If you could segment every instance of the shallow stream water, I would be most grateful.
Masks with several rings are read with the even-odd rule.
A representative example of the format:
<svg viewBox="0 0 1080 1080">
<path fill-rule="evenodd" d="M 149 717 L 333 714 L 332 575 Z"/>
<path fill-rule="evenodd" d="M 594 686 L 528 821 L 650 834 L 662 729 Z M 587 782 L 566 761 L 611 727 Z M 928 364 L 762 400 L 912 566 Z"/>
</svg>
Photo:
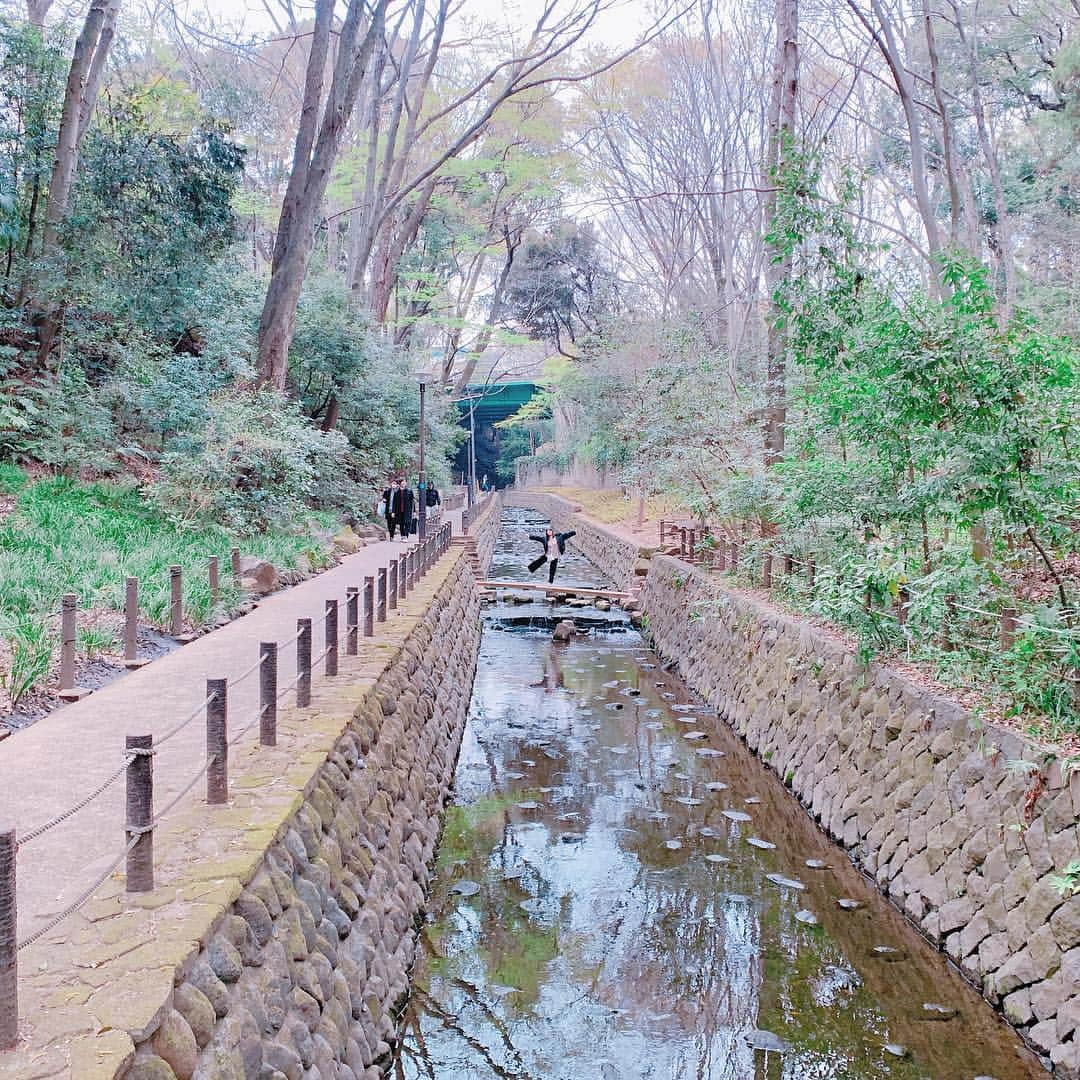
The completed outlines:
<svg viewBox="0 0 1080 1080">
<path fill-rule="evenodd" d="M 1046 1075 L 1021 1042 L 822 834 L 779 780 L 647 649 L 622 612 L 549 604 L 539 596 L 534 604 L 497 603 L 487 608 L 478 672 L 418 963 L 395 1075 L 406 1080 L 714 1078 L 1012 1080 Z M 507 510 L 491 577 L 523 580 L 537 547 L 525 537 L 546 523 L 528 511 Z M 559 581 L 602 585 L 600 573 L 572 552 L 560 565 Z M 550 626 L 567 615 L 593 628 L 564 646 L 552 642 Z"/>
</svg>

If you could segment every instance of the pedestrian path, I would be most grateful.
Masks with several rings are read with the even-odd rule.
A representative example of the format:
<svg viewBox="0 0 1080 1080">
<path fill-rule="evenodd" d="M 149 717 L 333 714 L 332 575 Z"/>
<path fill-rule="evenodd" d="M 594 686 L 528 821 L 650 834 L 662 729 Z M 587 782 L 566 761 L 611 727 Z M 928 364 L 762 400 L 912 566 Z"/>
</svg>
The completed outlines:
<svg viewBox="0 0 1080 1080">
<path fill-rule="evenodd" d="M 261 642 L 290 642 L 300 617 L 312 619 L 312 657 L 319 657 L 325 648 L 324 601 L 337 598 L 341 603 L 340 634 L 344 639 L 344 600 L 348 586 L 363 587 L 364 580 L 414 545 L 386 540 L 367 546 L 334 567 L 294 587 L 263 598 L 254 611 L 117 680 L 84 699 L 56 711 L 0 743 L 0 830 L 13 828 L 20 839 L 100 787 L 124 764 L 125 736 L 152 734 L 156 743 L 187 717 L 195 718 L 157 747 L 153 761 L 155 805 L 162 808 L 182 794 L 206 759 L 206 732 L 203 714 L 207 678 L 228 678 L 229 736 L 256 715 L 259 705 L 258 663 Z M 123 777 L 60 825 L 20 846 L 18 862 L 18 940 L 22 940 L 44 927 L 106 872 L 124 842 L 125 786 Z M 278 684 L 283 689 L 296 675 L 296 648 L 292 646 L 280 650 Z M 461 514 L 457 511 L 442 515 L 459 534 Z M 198 783 L 189 798 L 203 797 Z M 258 725 L 247 738 L 258 740 Z"/>
</svg>

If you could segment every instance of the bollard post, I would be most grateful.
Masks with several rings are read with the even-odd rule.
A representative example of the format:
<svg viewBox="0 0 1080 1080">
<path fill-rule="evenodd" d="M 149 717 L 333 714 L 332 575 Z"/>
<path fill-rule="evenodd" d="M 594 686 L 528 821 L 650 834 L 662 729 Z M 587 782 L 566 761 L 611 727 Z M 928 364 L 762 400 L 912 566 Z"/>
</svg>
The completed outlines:
<svg viewBox="0 0 1080 1080">
<path fill-rule="evenodd" d="M 0 1052 L 15 1046 L 18 1034 L 18 997 L 16 891 L 16 863 L 17 841 L 15 829 L 0 827 Z"/>
<path fill-rule="evenodd" d="M 722 572 L 726 572 L 727 566 L 726 547 L 728 542 L 721 537 L 718 541 L 716 551 L 716 566 Z"/>
<path fill-rule="evenodd" d="M 407 575 L 407 551 L 398 558 L 398 599 L 402 600 L 406 598 L 406 593 L 407 585 L 406 581 Z"/>
<path fill-rule="evenodd" d="M 1001 609 L 999 636 L 999 647 L 1001 651 L 1008 651 L 1012 646 L 1015 640 L 1017 624 L 1017 612 L 1015 608 L 1008 607 Z"/>
<path fill-rule="evenodd" d="M 739 551 L 739 547 L 736 543 L 732 542 L 730 549 L 730 566 L 732 573 L 736 572 L 738 567 Z"/>
<path fill-rule="evenodd" d="M 695 529 L 688 529 L 688 550 L 687 552 L 689 561 L 693 563 L 696 559 L 696 547 L 697 535 Z"/>
<path fill-rule="evenodd" d="M 398 583 L 398 560 L 395 558 L 390 561 L 387 582 L 388 609 L 392 611 L 397 609 Z"/>
<path fill-rule="evenodd" d="M 127 853 L 126 872 L 126 892 L 146 892 L 154 890 L 153 835 L 153 737 L 149 735 L 127 735 L 125 745 L 129 753 L 135 751 L 126 769 L 126 836 L 129 843 L 137 837 L 134 844 Z"/>
<path fill-rule="evenodd" d="M 230 553 L 231 565 L 231 569 L 234 580 L 234 584 L 239 588 L 241 575 L 241 568 L 240 549 L 237 547 L 232 547 Z"/>
<path fill-rule="evenodd" d="M 387 569 L 384 567 L 378 569 L 377 574 L 376 599 L 376 621 L 380 623 L 385 623 L 387 616 Z"/>
<path fill-rule="evenodd" d="M 773 576 L 772 563 L 773 557 L 770 551 L 764 554 L 763 567 L 763 587 L 767 589 L 771 589 Z"/>
<path fill-rule="evenodd" d="M 374 606 L 375 578 L 371 576 L 365 576 L 363 594 L 363 636 L 372 637 L 374 633 Z"/>
<path fill-rule="evenodd" d="M 178 638 L 183 632 L 182 568 L 178 565 L 172 565 L 169 570 L 171 599 L 170 610 L 170 635 Z"/>
<path fill-rule="evenodd" d="M 208 560 L 208 579 L 212 608 L 216 609 L 219 603 L 220 597 L 219 561 L 217 556 L 210 556 Z"/>
<path fill-rule="evenodd" d="M 302 618 L 297 620 L 297 685 L 296 690 L 297 706 L 302 708 L 310 705 L 312 677 L 312 622 L 310 618 Z"/>
<path fill-rule="evenodd" d="M 680 549 L 680 557 L 685 558 L 687 554 L 687 529 L 684 527 L 680 527 L 679 531 Z"/>
<path fill-rule="evenodd" d="M 815 561 L 813 557 L 809 557 L 807 561 L 808 585 L 811 592 L 813 591 L 815 585 L 816 567 Z"/>
<path fill-rule="evenodd" d="M 325 646 L 326 650 L 325 667 L 325 675 L 329 677 L 338 675 L 338 599 L 327 599 L 325 603 Z"/>
<path fill-rule="evenodd" d="M 128 576 L 125 581 L 124 664 L 128 667 L 138 666 L 137 647 L 138 597 L 138 578 Z"/>
<path fill-rule="evenodd" d="M 793 557 L 790 552 L 785 552 L 783 558 L 783 573 L 785 577 L 789 577 L 792 573 Z"/>
<path fill-rule="evenodd" d="M 224 804 L 228 801 L 227 684 L 227 679 L 207 679 L 206 684 L 207 695 L 206 720 L 206 735 L 208 767 L 207 776 L 207 803 L 214 805 Z"/>
<path fill-rule="evenodd" d="M 61 691 L 74 689 L 75 669 L 75 652 L 77 596 L 73 593 L 67 593 L 62 596 L 61 607 L 61 638 L 60 687 Z"/>
<path fill-rule="evenodd" d="M 665 520 L 661 518 L 659 522 L 659 546 L 662 550 L 664 546 L 665 540 Z"/>
<path fill-rule="evenodd" d="M 260 647 L 260 665 L 259 672 L 260 694 L 260 746 L 275 746 L 277 742 L 276 736 L 278 683 L 277 642 L 261 642 Z"/>
<path fill-rule="evenodd" d="M 359 604 L 359 589 L 353 585 L 346 588 L 346 654 L 355 656 L 358 652 Z"/>
</svg>

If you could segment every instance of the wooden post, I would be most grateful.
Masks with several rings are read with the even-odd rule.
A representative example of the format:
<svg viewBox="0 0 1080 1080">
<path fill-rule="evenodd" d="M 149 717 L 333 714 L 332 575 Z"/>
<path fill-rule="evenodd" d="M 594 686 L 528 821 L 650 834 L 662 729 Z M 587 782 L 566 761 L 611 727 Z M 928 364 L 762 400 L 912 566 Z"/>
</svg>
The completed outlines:
<svg viewBox="0 0 1080 1080">
<path fill-rule="evenodd" d="M 999 647 L 1001 651 L 1008 651 L 1012 646 L 1015 640 L 1017 624 L 1017 612 L 1015 608 L 1008 607 L 1001 609 L 999 636 Z"/>
<path fill-rule="evenodd" d="M 241 568 L 240 549 L 237 547 L 232 547 L 230 553 L 232 574 L 234 579 L 234 584 L 239 588 L 241 575 Z"/>
<path fill-rule="evenodd" d="M 16 873 L 17 839 L 14 828 L 0 828 L 0 1051 L 15 1047 L 18 1035 L 18 1002 Z"/>
<path fill-rule="evenodd" d="M 363 636 L 372 637 L 374 633 L 375 581 L 374 576 L 365 576 L 363 594 Z"/>
<path fill-rule="evenodd" d="M 783 556 L 783 573 L 786 578 L 791 576 L 793 565 L 793 555 L 789 552 L 785 552 Z"/>
<path fill-rule="evenodd" d="M 346 655 L 358 655 L 359 611 L 359 587 L 349 586 L 346 590 Z"/>
<path fill-rule="evenodd" d="M 809 590 L 812 592 L 815 586 L 816 566 L 813 556 L 807 559 L 807 569 Z"/>
<path fill-rule="evenodd" d="M 152 735 L 125 736 L 127 752 L 137 751 L 128 763 L 126 774 L 126 834 L 129 844 L 133 837 L 139 837 L 127 853 L 126 872 L 126 892 L 151 892 L 154 887 L 153 842 L 153 778 Z"/>
<path fill-rule="evenodd" d="M 125 581 L 124 665 L 129 668 L 143 666 L 137 655 L 138 597 L 138 578 L 128 576 Z"/>
<path fill-rule="evenodd" d="M 312 620 L 308 618 L 302 618 L 297 620 L 298 635 L 297 640 L 297 674 L 296 703 L 300 708 L 309 707 L 311 699 L 312 671 Z"/>
<path fill-rule="evenodd" d="M 331 598 L 325 601 L 325 646 L 326 650 L 325 665 L 325 674 L 329 677 L 338 676 L 338 632 L 339 628 L 338 607 L 338 599 Z"/>
<path fill-rule="evenodd" d="M 211 600 L 211 606 L 216 609 L 219 603 L 220 599 L 219 561 L 217 556 L 210 556 L 208 560 L 208 578 Z"/>
<path fill-rule="evenodd" d="M 943 646 L 943 651 L 952 651 L 954 647 L 951 631 L 951 625 L 955 619 L 956 613 L 956 602 L 954 594 L 947 594 L 944 599 L 945 607 L 945 613 L 944 622 L 942 629 L 944 637 Z"/>
<path fill-rule="evenodd" d="M 65 593 L 61 601 L 61 651 L 59 679 L 61 691 L 74 689 L 77 594 Z"/>
<path fill-rule="evenodd" d="M 770 551 L 764 554 L 763 567 L 763 587 L 769 590 L 772 586 L 772 563 L 773 557 Z"/>
<path fill-rule="evenodd" d="M 263 642 L 260 646 L 260 746 L 275 746 L 277 742 L 276 733 L 278 685 L 277 642 Z"/>
<path fill-rule="evenodd" d="M 183 633 L 182 569 L 180 565 L 171 565 L 170 570 L 170 592 L 171 596 L 170 609 L 170 634 L 175 638 L 180 637 Z"/>
<path fill-rule="evenodd" d="M 388 608 L 392 611 L 397 609 L 398 589 L 398 560 L 395 558 L 390 561 L 387 583 Z"/>
<path fill-rule="evenodd" d="M 227 734 L 227 679 L 207 679 L 206 684 L 208 702 L 206 709 L 206 753 L 210 763 L 207 773 L 207 802 L 214 805 L 224 804 L 228 801 Z"/>
<path fill-rule="evenodd" d="M 897 614 L 898 622 L 901 627 L 906 624 L 909 612 L 910 602 L 910 594 L 909 589 L 905 586 L 900 586 L 898 591 L 897 600 Z"/>
</svg>

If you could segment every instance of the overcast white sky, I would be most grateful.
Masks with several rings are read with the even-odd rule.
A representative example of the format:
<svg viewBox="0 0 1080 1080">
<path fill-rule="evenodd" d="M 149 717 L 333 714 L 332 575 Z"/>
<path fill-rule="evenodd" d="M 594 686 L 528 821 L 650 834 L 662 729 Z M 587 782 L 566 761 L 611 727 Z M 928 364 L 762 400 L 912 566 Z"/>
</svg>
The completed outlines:
<svg viewBox="0 0 1080 1080">
<path fill-rule="evenodd" d="M 587 44 L 631 45 L 649 21 L 649 3 L 645 0 L 614 0 L 611 9 L 602 13 L 587 38 Z M 243 27 L 246 32 L 253 35 L 272 32 L 273 24 L 267 13 L 263 0 L 184 0 L 180 5 L 191 15 L 206 10 L 215 18 Z M 546 0 L 464 0 L 460 14 L 501 23 L 516 30 L 532 27 Z M 313 6 L 303 0 L 294 0 L 294 8 L 299 13 Z M 277 0 L 265 0 L 270 6 L 277 7 Z M 575 0 L 562 0 L 568 7 Z"/>
</svg>

